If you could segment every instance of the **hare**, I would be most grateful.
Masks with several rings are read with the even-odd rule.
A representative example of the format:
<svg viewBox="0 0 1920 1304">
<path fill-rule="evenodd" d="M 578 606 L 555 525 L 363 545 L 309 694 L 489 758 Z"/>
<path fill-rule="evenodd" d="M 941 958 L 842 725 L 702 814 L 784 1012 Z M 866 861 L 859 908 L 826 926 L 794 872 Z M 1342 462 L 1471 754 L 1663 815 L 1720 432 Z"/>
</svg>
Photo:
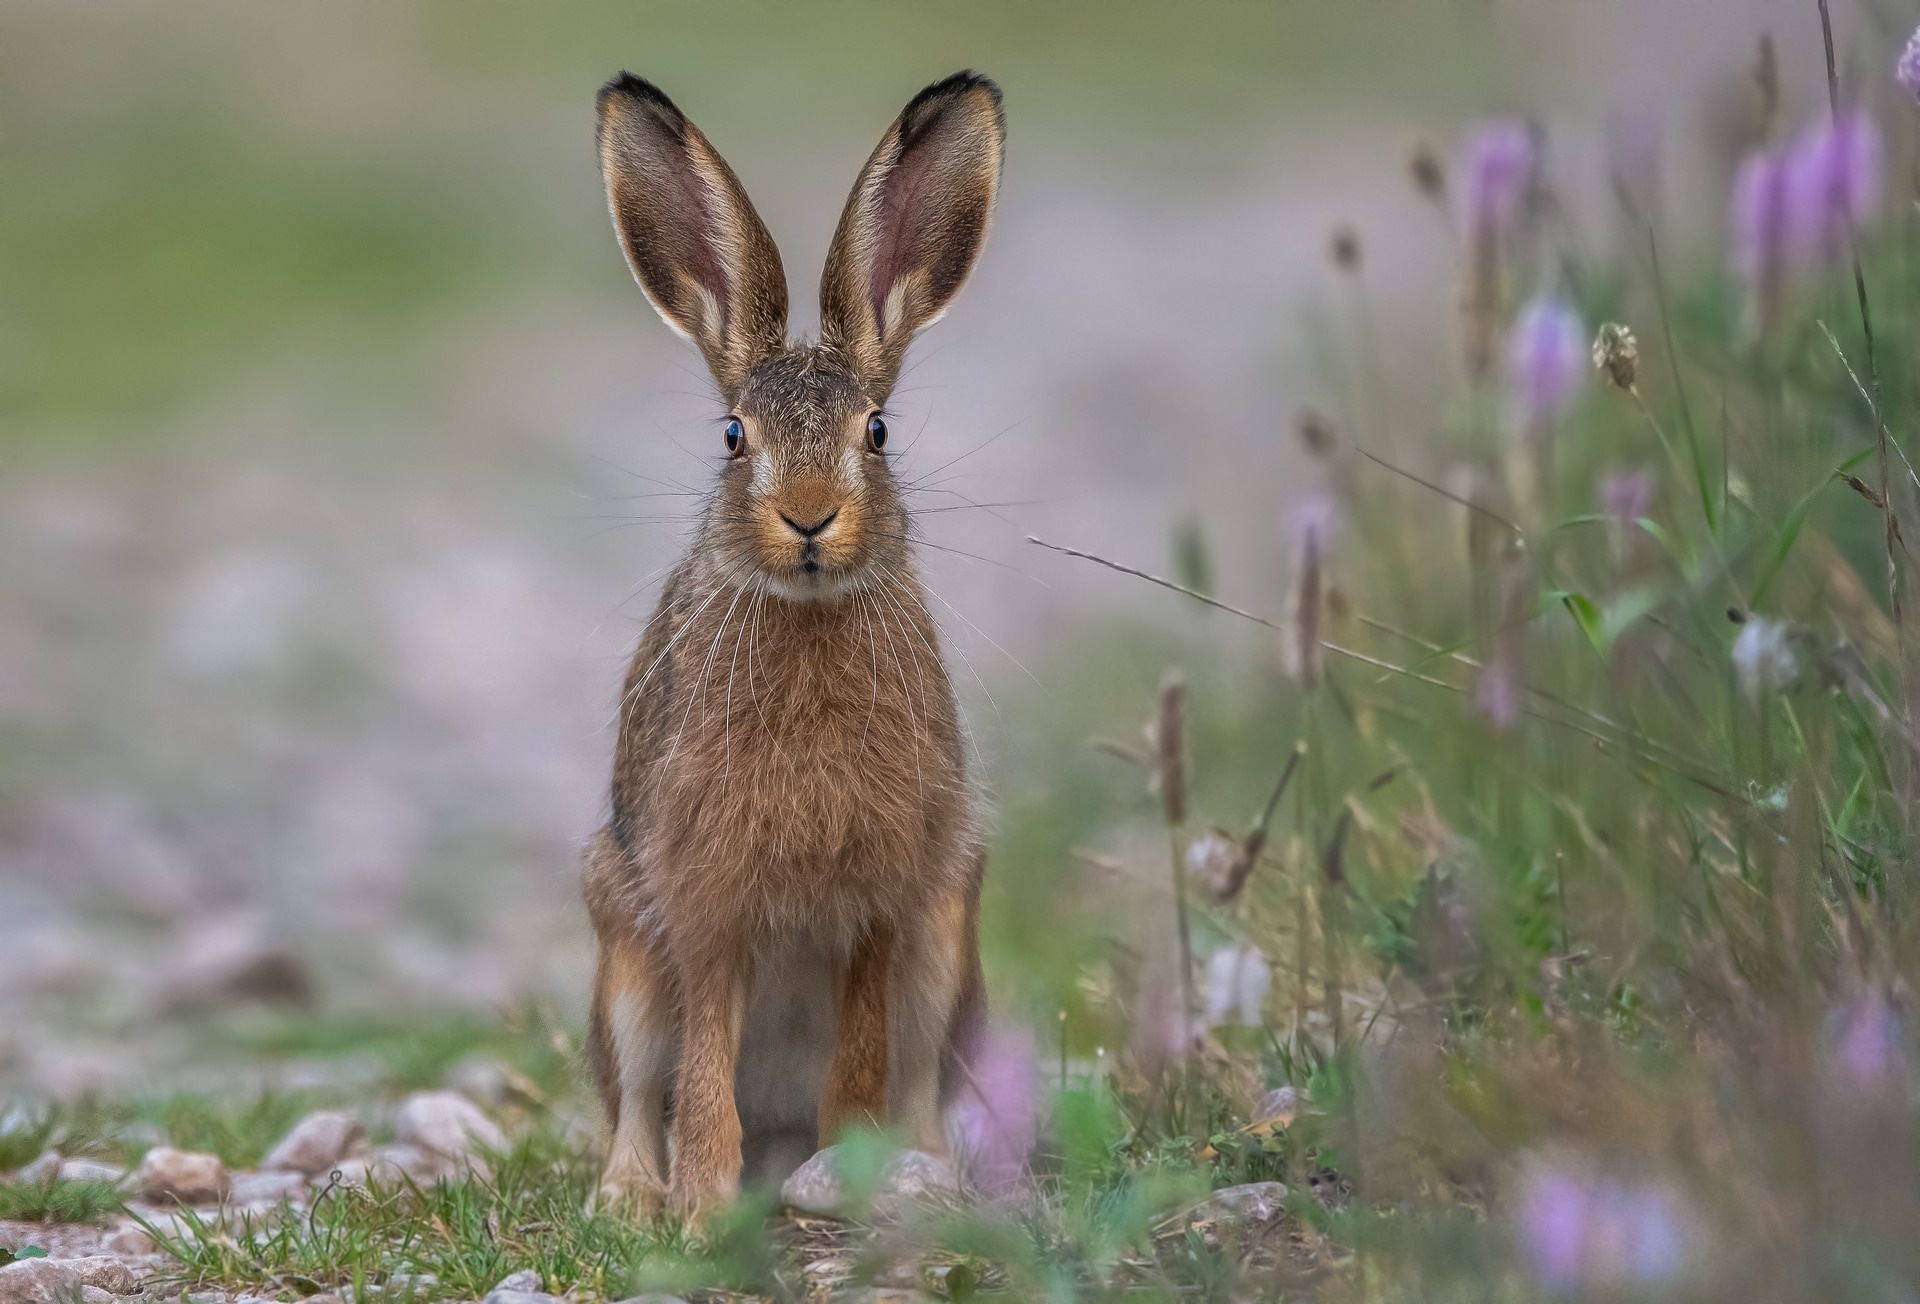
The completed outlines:
<svg viewBox="0 0 1920 1304">
<path fill-rule="evenodd" d="M 608 820 L 586 852 L 583 887 L 598 944 L 589 1051 L 612 1133 L 600 1198 L 693 1214 L 736 1193 L 742 1178 L 777 1181 L 852 1123 L 894 1126 L 924 1150 L 945 1151 L 944 1107 L 985 1014 L 976 931 L 982 869 L 955 701 L 909 547 L 909 515 L 893 473 L 885 408 L 911 338 L 947 309 L 982 249 L 998 183 L 1005 134 L 997 86 L 965 71 L 920 91 L 886 132 L 854 184 L 825 260 L 818 342 L 788 341 L 786 283 L 778 251 L 731 169 L 659 88 L 625 73 L 600 90 L 598 140 L 613 221 L 633 274 L 663 320 L 700 349 L 728 412 L 715 432 L 726 459 L 687 552 L 671 574 L 625 678 Z"/>
</svg>

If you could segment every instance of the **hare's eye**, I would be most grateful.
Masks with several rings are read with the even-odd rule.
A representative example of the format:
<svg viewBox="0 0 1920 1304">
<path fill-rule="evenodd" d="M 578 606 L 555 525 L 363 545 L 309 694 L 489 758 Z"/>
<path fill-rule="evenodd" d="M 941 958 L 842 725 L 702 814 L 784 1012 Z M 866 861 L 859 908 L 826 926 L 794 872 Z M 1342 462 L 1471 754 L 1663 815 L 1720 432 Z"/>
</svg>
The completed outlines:
<svg viewBox="0 0 1920 1304">
<path fill-rule="evenodd" d="M 888 433 L 886 423 L 878 413 L 869 416 L 866 425 L 866 431 L 869 447 L 876 452 L 883 450 L 887 441 Z"/>
<path fill-rule="evenodd" d="M 725 424 L 723 434 L 725 445 L 729 455 L 739 456 L 744 449 L 744 426 L 738 417 L 730 417 Z"/>
</svg>

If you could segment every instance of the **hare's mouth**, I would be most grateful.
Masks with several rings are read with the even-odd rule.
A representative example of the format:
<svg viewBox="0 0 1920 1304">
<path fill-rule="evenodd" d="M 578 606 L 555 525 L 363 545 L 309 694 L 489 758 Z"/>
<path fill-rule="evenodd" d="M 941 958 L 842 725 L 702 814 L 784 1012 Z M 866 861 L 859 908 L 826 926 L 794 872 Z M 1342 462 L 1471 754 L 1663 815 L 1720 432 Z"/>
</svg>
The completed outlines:
<svg viewBox="0 0 1920 1304">
<path fill-rule="evenodd" d="M 857 586 L 864 567 L 830 557 L 816 545 L 809 543 L 787 565 L 764 568 L 763 575 L 767 589 L 779 596 L 795 602 L 823 602 L 837 599 Z"/>
</svg>

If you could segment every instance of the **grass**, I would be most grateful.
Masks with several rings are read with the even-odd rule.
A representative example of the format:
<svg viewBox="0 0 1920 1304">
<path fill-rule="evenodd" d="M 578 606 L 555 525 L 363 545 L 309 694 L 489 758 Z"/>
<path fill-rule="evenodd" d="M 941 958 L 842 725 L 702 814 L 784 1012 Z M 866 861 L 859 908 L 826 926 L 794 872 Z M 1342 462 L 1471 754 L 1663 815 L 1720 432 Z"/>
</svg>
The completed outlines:
<svg viewBox="0 0 1920 1304">
<path fill-rule="evenodd" d="M 682 1244 L 677 1233 L 636 1224 L 628 1218 L 586 1210 L 596 1170 L 588 1157 L 552 1136 L 535 1134 L 494 1165 L 490 1178 L 328 1189 L 308 1211 L 243 1217 L 224 1227 L 188 1216 L 188 1231 L 177 1237 L 157 1228 L 155 1234 L 192 1282 L 238 1289 L 265 1286 L 300 1294 L 335 1288 L 356 1298 L 402 1288 L 414 1299 L 477 1299 L 509 1273 L 532 1268 L 554 1293 L 578 1288 L 598 1297 L 621 1298 L 639 1264 L 673 1252 Z"/>
<path fill-rule="evenodd" d="M 92 1181 L 67 1181 L 56 1177 L 42 1182 L 20 1181 L 0 1181 L 0 1220 L 59 1223 L 90 1223 L 99 1221 L 121 1209 L 123 1200 L 112 1183 Z"/>
</svg>

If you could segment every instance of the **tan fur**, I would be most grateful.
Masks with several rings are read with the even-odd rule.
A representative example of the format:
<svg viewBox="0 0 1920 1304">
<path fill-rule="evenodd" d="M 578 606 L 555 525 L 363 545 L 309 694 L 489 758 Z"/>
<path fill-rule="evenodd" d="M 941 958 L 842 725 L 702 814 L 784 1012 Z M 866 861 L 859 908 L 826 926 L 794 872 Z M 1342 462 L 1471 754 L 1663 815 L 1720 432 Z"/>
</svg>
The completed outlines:
<svg viewBox="0 0 1920 1304">
<path fill-rule="evenodd" d="M 983 1011 L 976 935 L 980 865 L 956 707 L 909 547 L 909 519 L 885 452 L 871 447 L 867 424 L 889 397 L 908 339 L 947 307 L 980 249 L 997 182 L 1002 131 L 997 89 L 967 73 L 924 90 L 892 125 L 856 184 L 828 257 L 821 344 L 786 343 L 784 281 L 773 245 L 726 163 L 657 88 L 625 74 L 602 90 L 600 139 L 611 207 L 631 267 L 662 316 L 700 347 L 743 433 L 686 556 L 672 573 L 625 681 L 609 821 L 588 850 L 583 884 L 599 947 L 590 1051 L 613 1131 L 602 1197 L 694 1211 L 735 1192 L 743 1171 L 773 1180 L 850 1124 L 897 1124 L 920 1146 L 945 1148 L 941 1110 Z"/>
</svg>

